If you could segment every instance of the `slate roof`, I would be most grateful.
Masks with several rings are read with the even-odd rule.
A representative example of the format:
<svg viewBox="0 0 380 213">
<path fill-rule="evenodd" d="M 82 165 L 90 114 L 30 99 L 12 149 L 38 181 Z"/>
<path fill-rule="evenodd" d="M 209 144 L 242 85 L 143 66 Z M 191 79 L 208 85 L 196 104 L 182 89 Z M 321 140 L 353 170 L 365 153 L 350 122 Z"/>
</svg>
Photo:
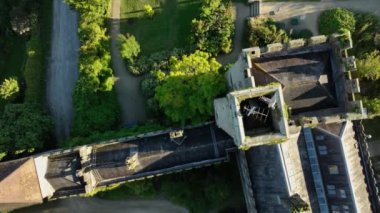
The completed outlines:
<svg viewBox="0 0 380 213">
<path fill-rule="evenodd" d="M 328 45 L 321 45 L 320 47 L 316 47 L 308 52 L 303 50 L 308 48 L 302 48 L 296 52 L 288 53 L 274 53 L 261 55 L 261 57 L 252 59 L 252 66 L 251 73 L 255 78 L 256 85 L 262 86 L 272 82 L 278 82 L 282 84 L 285 101 L 292 109 L 292 114 L 297 114 L 305 112 L 338 107 L 336 96 L 335 87 L 332 74 L 331 49 Z M 321 50 L 315 50 L 319 48 Z"/>
<path fill-rule="evenodd" d="M 0 211 L 5 211 L 28 206 L 40 203 L 42 203 L 42 199 L 38 180 L 35 166 L 33 158 L 23 158 L 16 160 L 0 163 Z"/>
</svg>

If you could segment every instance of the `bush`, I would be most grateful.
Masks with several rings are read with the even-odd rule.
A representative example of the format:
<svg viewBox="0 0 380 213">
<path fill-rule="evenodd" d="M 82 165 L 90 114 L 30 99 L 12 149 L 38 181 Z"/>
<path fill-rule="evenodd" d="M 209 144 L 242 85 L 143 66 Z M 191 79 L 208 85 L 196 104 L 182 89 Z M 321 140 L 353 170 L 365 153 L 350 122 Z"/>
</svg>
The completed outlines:
<svg viewBox="0 0 380 213">
<path fill-rule="evenodd" d="M 19 91 L 19 86 L 17 80 L 14 78 L 8 78 L 10 79 L 5 79 L 3 83 L 0 86 L 0 97 L 5 100 L 9 100 L 15 97 L 15 96 Z"/>
<path fill-rule="evenodd" d="M 192 40 L 198 49 L 204 51 L 211 53 L 212 55 L 216 55 L 221 52 L 224 53 L 229 53 L 232 48 L 232 38 L 234 31 L 234 25 L 232 15 L 229 9 L 228 1 L 216 0 L 204 0 L 202 7 L 202 11 L 199 18 L 192 21 L 193 29 Z"/>
<path fill-rule="evenodd" d="M 135 58 L 139 55 L 140 51 L 140 46 L 138 42 L 136 40 L 134 36 L 127 34 L 127 36 L 121 35 L 121 33 L 118 37 L 119 46 L 122 58 L 126 60 L 130 63 L 133 63 Z"/>
<path fill-rule="evenodd" d="M 111 53 L 110 55 L 108 37 L 106 34 L 106 29 L 104 16 L 107 12 L 109 4 L 109 0 L 97 0 L 96 3 L 86 0 L 66 0 L 67 3 L 78 11 L 80 15 L 79 32 L 79 36 L 81 44 L 80 55 L 80 74 L 75 89 L 73 97 L 74 101 L 74 111 L 73 134 L 77 136 L 86 136 L 95 132 L 101 132 L 112 129 L 116 126 L 119 116 L 118 109 L 118 104 L 116 100 L 116 96 L 113 89 L 114 79 L 110 65 Z"/>
<path fill-rule="evenodd" d="M 379 19 L 376 15 L 369 13 L 364 13 L 356 12 L 355 17 L 356 21 L 355 30 L 352 34 L 352 38 L 354 42 L 353 52 L 355 56 L 361 58 L 367 53 L 374 51 L 379 43 L 377 43 L 376 38 L 380 38 L 379 36 L 377 36 L 380 31 L 380 26 Z"/>
<path fill-rule="evenodd" d="M 148 4 L 147 4 L 145 5 L 144 6 L 145 14 L 149 17 L 153 17 L 153 16 L 155 12 L 152 6 Z"/>
<path fill-rule="evenodd" d="M 374 98 L 368 99 L 370 98 L 364 98 L 363 103 L 364 106 L 368 109 L 370 117 L 371 116 L 375 116 L 380 115 L 380 98 Z"/>
<path fill-rule="evenodd" d="M 39 105 L 27 103 L 28 104 L 9 104 L 5 106 L 4 112 L 0 120 L 0 153 L 5 152 L 10 153 L 14 153 L 17 151 L 24 150 L 31 151 L 35 149 L 39 149 L 43 147 L 45 139 L 48 134 L 52 128 L 52 122 L 51 118 L 44 113 Z"/>
<path fill-rule="evenodd" d="M 145 78 L 145 79 L 141 81 L 141 90 L 144 96 L 148 98 L 151 97 L 153 97 L 155 93 L 155 89 L 158 84 L 157 79 L 150 77 L 149 78 Z"/>
<path fill-rule="evenodd" d="M 322 13 L 319 18 L 319 32 L 322 34 L 328 35 L 339 32 L 340 30 L 344 29 L 349 30 L 352 34 L 355 30 L 355 25 L 356 21 L 354 15 L 354 13 L 346 9 L 340 8 L 336 8 L 328 10 L 327 10 L 323 12 Z"/>
<path fill-rule="evenodd" d="M 268 44 L 275 43 L 283 43 L 288 41 L 288 36 L 285 30 L 278 28 L 274 20 L 270 18 L 266 18 L 268 19 L 257 19 L 249 20 L 248 23 L 248 39 L 251 46 L 264 46 Z"/>
<path fill-rule="evenodd" d="M 357 60 L 357 68 L 359 76 L 359 77 L 364 78 L 370 80 L 379 80 L 380 78 L 380 52 L 377 50 L 365 55 L 363 59 L 361 59 Z"/>
<path fill-rule="evenodd" d="M 312 37 L 313 35 L 313 34 L 310 30 L 306 29 L 304 29 L 297 31 L 293 31 L 293 32 L 290 36 L 294 39 L 308 39 Z"/>
</svg>

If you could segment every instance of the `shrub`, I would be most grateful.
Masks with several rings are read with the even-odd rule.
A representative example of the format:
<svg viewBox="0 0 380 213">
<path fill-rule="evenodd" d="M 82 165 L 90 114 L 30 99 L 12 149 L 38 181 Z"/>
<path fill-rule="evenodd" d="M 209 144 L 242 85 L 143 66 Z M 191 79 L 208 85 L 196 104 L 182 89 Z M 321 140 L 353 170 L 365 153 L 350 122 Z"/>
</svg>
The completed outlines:
<svg viewBox="0 0 380 213">
<path fill-rule="evenodd" d="M 361 59 L 357 60 L 357 65 L 358 73 L 361 78 L 364 78 L 370 80 L 376 80 L 380 79 L 380 52 L 377 50 L 365 55 L 363 59 Z"/>
<path fill-rule="evenodd" d="M 119 46 L 122 58 L 128 61 L 129 63 L 133 63 L 135 58 L 139 55 L 140 51 L 140 46 L 133 35 L 126 34 L 128 35 L 126 36 L 120 34 L 118 37 Z"/>
<path fill-rule="evenodd" d="M 157 79 L 150 77 L 149 78 L 145 78 L 145 79 L 141 81 L 141 90 L 144 96 L 148 98 L 151 97 L 153 97 L 155 93 L 155 89 L 158 84 Z"/>
<path fill-rule="evenodd" d="M 370 116 L 375 116 L 380 115 L 380 98 L 374 98 L 368 99 L 370 98 L 364 98 L 363 103 L 364 106 L 368 109 Z"/>
<path fill-rule="evenodd" d="M 8 100 L 14 98 L 15 96 L 19 91 L 19 86 L 17 80 L 14 78 L 8 78 L 10 79 L 5 79 L 3 83 L 0 86 L 0 97 L 5 100 Z"/>
<path fill-rule="evenodd" d="M 248 39 L 251 46 L 264 46 L 268 44 L 275 43 L 279 42 L 280 43 L 286 42 L 288 40 L 288 36 L 285 30 L 278 28 L 274 20 L 270 18 L 266 19 L 255 19 L 249 20 L 248 25 Z"/>
<path fill-rule="evenodd" d="M 148 4 L 147 4 L 145 5 L 144 6 L 145 14 L 149 17 L 153 17 L 153 16 L 155 12 L 152 6 Z"/>
<path fill-rule="evenodd" d="M 26 150 L 30 150 L 42 148 L 44 139 L 50 131 L 52 127 L 52 119 L 39 109 L 41 107 L 35 104 L 28 103 L 26 104 L 9 104 L 5 106 L 4 112 L 0 120 L 0 153 L 5 152 L 14 153 L 15 151 Z"/>
<path fill-rule="evenodd" d="M 323 12 L 322 13 L 319 18 L 319 32 L 322 34 L 328 35 L 339 32 L 340 30 L 344 29 L 348 30 L 352 33 L 354 33 L 356 20 L 355 21 L 354 13 L 346 9 L 340 8 L 335 8 L 333 9 L 327 10 Z"/>
<path fill-rule="evenodd" d="M 212 55 L 216 55 L 221 52 L 224 53 L 229 53 L 232 48 L 232 36 L 234 31 L 234 27 L 232 15 L 229 9 L 228 1 L 216 0 L 204 0 L 202 7 L 202 11 L 199 18 L 192 21 L 193 28 L 192 29 L 192 40 L 198 49 L 204 51 L 211 53 Z"/>
<path fill-rule="evenodd" d="M 313 35 L 313 34 L 310 30 L 306 29 L 304 29 L 297 31 L 293 31 L 293 33 L 291 35 L 292 38 L 295 39 L 308 39 L 312 37 Z"/>
</svg>

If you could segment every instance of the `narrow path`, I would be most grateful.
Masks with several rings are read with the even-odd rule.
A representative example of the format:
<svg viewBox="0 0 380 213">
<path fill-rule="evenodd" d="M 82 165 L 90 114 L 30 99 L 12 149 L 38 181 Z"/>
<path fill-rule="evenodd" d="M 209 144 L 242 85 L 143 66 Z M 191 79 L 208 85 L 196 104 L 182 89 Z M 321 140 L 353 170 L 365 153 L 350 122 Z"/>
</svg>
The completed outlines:
<svg viewBox="0 0 380 213">
<path fill-rule="evenodd" d="M 250 8 L 247 4 L 238 2 L 234 3 L 236 13 L 235 28 L 235 32 L 233 42 L 233 48 L 231 53 L 224 55 L 222 55 L 217 58 L 218 62 L 219 62 L 224 65 L 231 63 L 235 63 L 238 58 L 239 55 L 244 47 L 242 42 L 244 38 L 244 30 L 246 26 L 247 20 L 247 19 L 250 15 Z"/>
<path fill-rule="evenodd" d="M 116 76 L 116 81 L 115 85 L 122 114 L 122 120 L 124 125 L 131 125 L 145 121 L 146 118 L 145 103 L 143 96 L 140 90 L 140 82 L 142 79 L 142 77 L 137 77 L 133 76 L 128 72 L 124 63 L 121 57 L 120 52 L 117 46 L 117 38 L 120 33 L 120 14 L 121 0 L 112 0 L 112 9 L 111 32 L 111 46 L 112 64 L 115 76 Z"/>
<path fill-rule="evenodd" d="M 47 100 L 49 109 L 53 117 L 55 124 L 55 134 L 58 140 L 62 140 L 68 138 L 70 134 L 70 129 L 73 116 L 72 95 L 76 81 L 78 77 L 78 53 L 80 44 L 77 33 L 78 27 L 78 16 L 76 12 L 70 9 L 70 7 L 62 0 L 54 0 L 53 5 L 53 22 L 52 35 L 51 56 L 47 73 Z"/>
</svg>

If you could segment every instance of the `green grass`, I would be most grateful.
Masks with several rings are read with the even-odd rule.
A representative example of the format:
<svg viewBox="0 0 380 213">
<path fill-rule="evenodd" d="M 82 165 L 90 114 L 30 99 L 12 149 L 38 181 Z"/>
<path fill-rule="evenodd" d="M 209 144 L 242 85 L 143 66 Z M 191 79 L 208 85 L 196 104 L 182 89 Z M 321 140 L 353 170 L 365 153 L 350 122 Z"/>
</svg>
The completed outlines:
<svg viewBox="0 0 380 213">
<path fill-rule="evenodd" d="M 8 52 L 3 54 L 0 54 L 0 60 L 2 61 L 0 67 L 0 79 L 1 83 L 5 78 L 13 77 L 17 77 L 18 81 L 22 78 L 23 72 L 23 66 L 25 62 L 26 56 L 26 39 L 20 36 L 19 36 L 14 35 L 10 37 L 9 36 L 7 41 L 9 44 Z"/>
<path fill-rule="evenodd" d="M 27 43 L 27 59 L 25 64 L 24 75 L 27 87 L 25 93 L 25 101 L 31 101 L 39 103 L 43 103 L 45 92 L 45 75 L 48 64 L 47 57 L 50 51 L 51 37 L 52 4 L 52 1 L 48 0 L 43 0 L 41 6 L 39 10 L 39 30 L 33 35 Z"/>
<path fill-rule="evenodd" d="M 176 47 L 179 48 L 187 46 L 190 41 L 191 25 L 191 21 L 199 15 L 200 13 L 201 0 L 141 0 L 139 1 L 123 0 L 121 8 L 121 33 L 129 33 L 135 36 L 141 47 L 142 54 L 147 55 L 159 51 L 171 49 Z M 155 9 L 155 15 L 151 18 L 145 17 L 144 10 L 144 4 L 150 4 Z"/>
</svg>

